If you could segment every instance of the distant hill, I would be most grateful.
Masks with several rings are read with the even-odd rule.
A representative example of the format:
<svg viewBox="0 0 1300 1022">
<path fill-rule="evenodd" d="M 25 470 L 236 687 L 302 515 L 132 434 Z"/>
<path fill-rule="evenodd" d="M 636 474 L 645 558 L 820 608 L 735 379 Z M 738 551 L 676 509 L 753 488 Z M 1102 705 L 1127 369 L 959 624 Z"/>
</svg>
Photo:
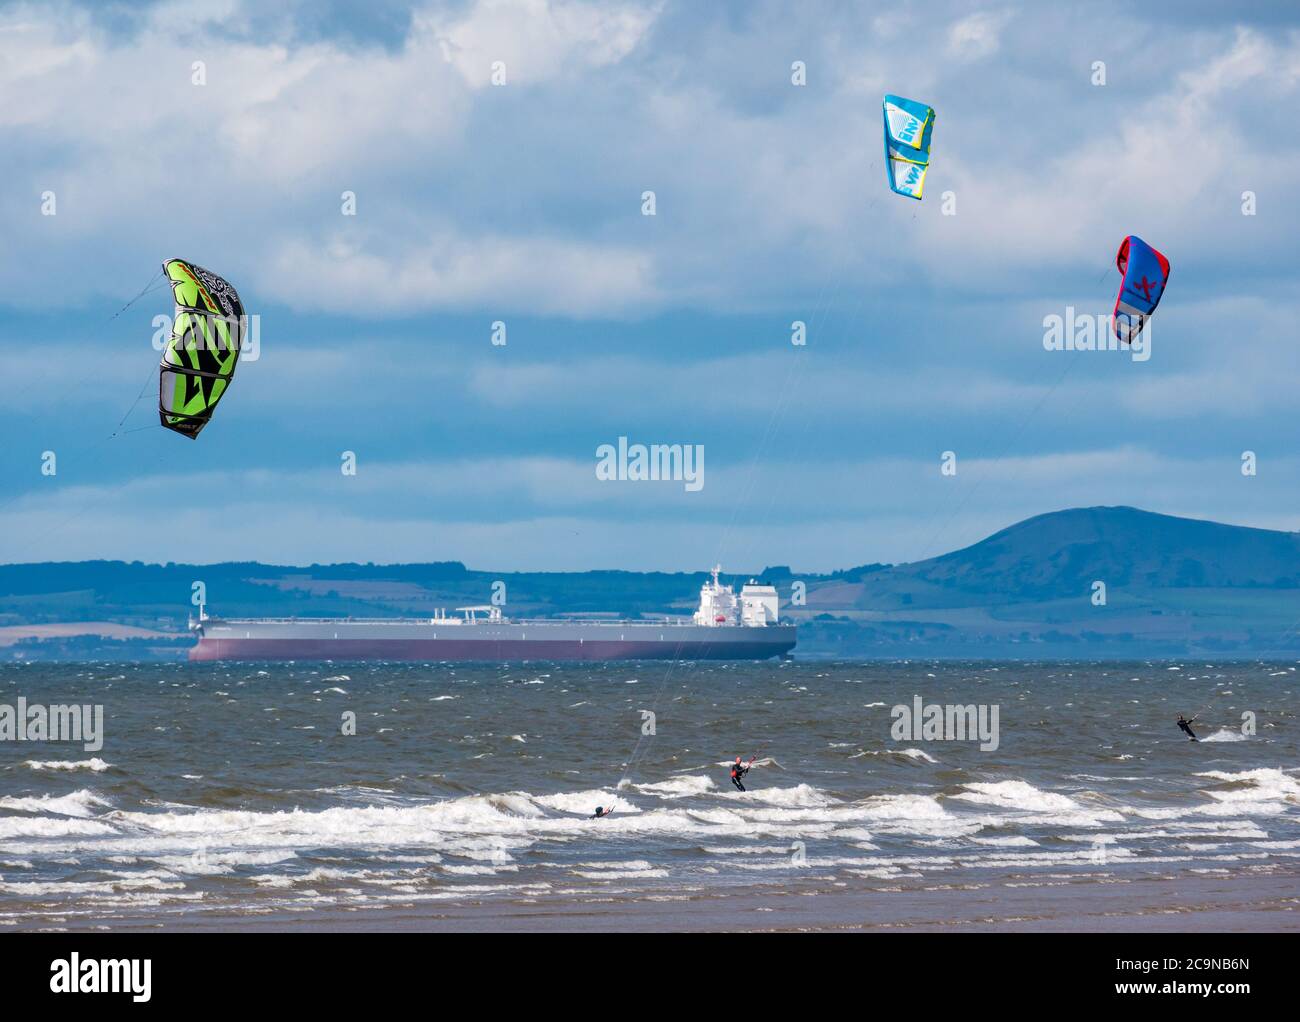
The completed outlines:
<svg viewBox="0 0 1300 1022">
<path fill-rule="evenodd" d="M 1170 516 L 1127 507 L 1092 507 L 1048 513 L 1022 521 L 971 546 L 899 569 L 919 579 L 973 593 L 1005 595 L 1023 599 L 1055 598 L 1083 592 L 1095 579 L 1105 580 L 1109 587 L 1140 586 L 1146 588 L 1226 587 L 1239 588 L 1300 588 L 1300 535 Z"/>
<path fill-rule="evenodd" d="M 1235 526 L 1153 513 L 1129 507 L 1094 507 L 1053 512 L 1027 519 L 966 548 L 923 561 L 891 566 L 869 565 L 810 586 L 806 616 L 813 645 L 962 655 L 1051 655 L 1175 656 L 1189 653 L 1263 655 L 1300 649 L 1300 534 Z M 1095 582 L 1105 584 L 1105 603 L 1093 601 Z"/>
<path fill-rule="evenodd" d="M 801 624 L 798 656 L 1142 657 L 1196 654 L 1255 656 L 1300 653 L 1300 534 L 1241 527 L 1158 514 L 1129 507 L 1096 507 L 1057 511 L 1027 519 L 963 549 L 919 562 L 896 565 L 871 564 L 823 575 L 774 566 L 752 574 L 776 584 L 783 597 L 783 615 Z M 142 655 L 176 656 L 188 642 L 183 633 L 193 582 L 206 586 L 209 612 L 229 616 L 426 616 L 435 608 L 486 603 L 503 584 L 507 614 L 526 617 L 611 612 L 626 616 L 690 614 L 707 572 L 517 572 L 472 570 L 459 562 L 282 566 L 245 562 L 199 565 L 100 561 L 0 565 L 0 628 L 29 637 L 0 644 L 0 657 L 119 658 L 138 648 Z M 101 639 L 105 622 L 176 635 L 170 646 L 164 638 Z M 59 625 L 83 622 L 85 635 L 60 627 L 57 641 L 31 637 L 55 632 L 13 632 L 17 626 Z M 793 605 L 797 582 L 807 591 L 807 604 Z M 1105 604 L 1092 598 L 1097 580 L 1105 584 Z M 752 575 L 744 571 L 723 580 L 741 584 Z"/>
</svg>

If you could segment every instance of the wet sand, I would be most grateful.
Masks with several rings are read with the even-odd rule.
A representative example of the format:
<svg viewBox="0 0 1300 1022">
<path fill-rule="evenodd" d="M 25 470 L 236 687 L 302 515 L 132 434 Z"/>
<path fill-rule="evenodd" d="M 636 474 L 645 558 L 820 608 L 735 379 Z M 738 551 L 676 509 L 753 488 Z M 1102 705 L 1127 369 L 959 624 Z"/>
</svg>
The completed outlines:
<svg viewBox="0 0 1300 1022">
<path fill-rule="evenodd" d="M 1259 876 L 1183 877 L 1165 880 L 1036 879 L 1017 882 L 907 890 L 829 890 L 794 892 L 746 889 L 718 894 L 576 900 L 559 895 L 528 901 L 439 902 L 381 908 L 334 908 L 262 915 L 194 912 L 112 919 L 50 921 L 23 929 L 82 929 L 198 931 L 481 932 L 663 932 L 740 930 L 757 932 L 1300 932 L 1300 870 Z"/>
</svg>

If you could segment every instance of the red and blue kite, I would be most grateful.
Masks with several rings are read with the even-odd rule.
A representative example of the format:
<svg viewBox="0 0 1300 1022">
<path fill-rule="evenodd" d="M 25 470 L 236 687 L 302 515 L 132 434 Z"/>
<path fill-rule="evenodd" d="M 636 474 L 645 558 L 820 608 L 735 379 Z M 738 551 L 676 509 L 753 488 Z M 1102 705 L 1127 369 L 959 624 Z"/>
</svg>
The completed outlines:
<svg viewBox="0 0 1300 1022">
<path fill-rule="evenodd" d="M 1169 277 L 1170 265 L 1168 259 L 1137 236 L 1128 236 L 1122 242 L 1117 254 L 1117 266 L 1123 278 L 1113 314 L 1113 329 L 1117 338 L 1126 343 L 1133 343 L 1158 305 Z"/>
</svg>

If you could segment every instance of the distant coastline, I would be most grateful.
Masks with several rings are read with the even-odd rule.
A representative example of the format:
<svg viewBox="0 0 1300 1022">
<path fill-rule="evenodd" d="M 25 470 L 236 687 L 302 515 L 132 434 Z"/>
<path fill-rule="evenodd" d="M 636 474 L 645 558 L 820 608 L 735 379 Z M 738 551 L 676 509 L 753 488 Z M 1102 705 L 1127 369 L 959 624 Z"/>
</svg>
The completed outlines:
<svg viewBox="0 0 1300 1022">
<path fill-rule="evenodd" d="M 923 561 L 897 565 L 869 564 L 830 573 L 799 572 L 783 565 L 727 573 L 726 581 L 766 580 L 781 593 L 781 617 L 801 626 L 797 657 L 809 659 L 989 659 L 993 660 L 1202 658 L 1225 659 L 1290 657 L 1300 654 L 1300 534 L 1240 527 L 1120 507 L 1071 509 L 1040 515 L 1009 527 L 974 545 Z M 192 585 L 202 582 L 210 610 L 230 617 L 427 616 L 436 608 L 483 603 L 501 586 L 509 616 L 546 617 L 610 613 L 631 617 L 690 614 L 707 572 L 507 572 L 470 569 L 457 560 L 425 564 L 276 566 L 250 562 L 197 565 L 94 561 L 0 565 L 0 660 L 181 660 L 192 641 L 184 630 Z"/>
</svg>

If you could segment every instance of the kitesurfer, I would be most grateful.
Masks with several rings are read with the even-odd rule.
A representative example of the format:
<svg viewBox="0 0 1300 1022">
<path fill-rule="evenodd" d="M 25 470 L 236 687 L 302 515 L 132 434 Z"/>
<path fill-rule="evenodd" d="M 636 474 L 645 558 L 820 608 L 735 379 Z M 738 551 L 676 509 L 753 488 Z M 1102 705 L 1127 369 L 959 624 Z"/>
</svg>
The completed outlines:
<svg viewBox="0 0 1300 1022">
<path fill-rule="evenodd" d="M 1177 722 L 1178 727 L 1189 736 L 1190 740 L 1197 741 L 1198 739 L 1192 730 L 1190 725 L 1198 719 L 1198 714 L 1189 719 L 1184 718 L 1180 713 Z"/>
<path fill-rule="evenodd" d="M 612 813 L 614 807 L 604 808 L 598 805 L 592 818 L 601 818 L 607 816 Z"/>
<path fill-rule="evenodd" d="M 740 779 L 749 771 L 750 767 L 746 765 L 742 765 L 741 757 L 739 755 L 735 757 L 735 762 L 730 771 L 730 778 L 732 783 L 738 790 L 743 792 L 746 790 Z"/>
</svg>

